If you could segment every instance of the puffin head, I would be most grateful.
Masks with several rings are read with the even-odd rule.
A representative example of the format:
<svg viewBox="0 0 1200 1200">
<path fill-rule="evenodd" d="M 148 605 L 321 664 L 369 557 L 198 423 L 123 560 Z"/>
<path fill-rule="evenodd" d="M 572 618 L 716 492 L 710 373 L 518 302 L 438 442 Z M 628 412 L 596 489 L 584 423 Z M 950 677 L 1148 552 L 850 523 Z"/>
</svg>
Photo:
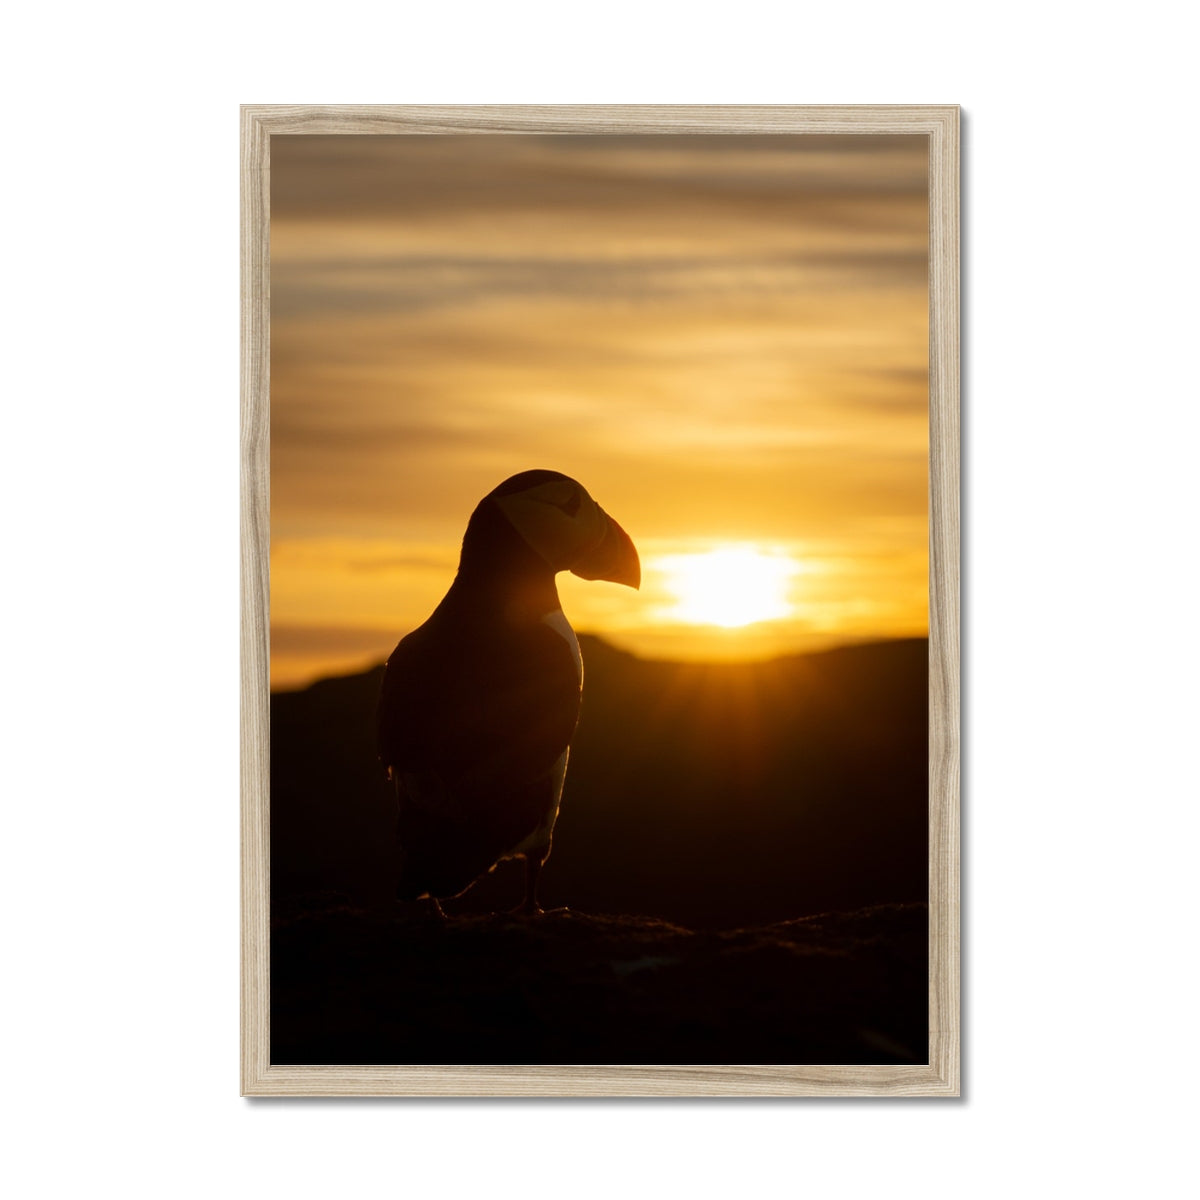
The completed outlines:
<svg viewBox="0 0 1200 1200">
<path fill-rule="evenodd" d="M 586 580 L 607 580 L 639 589 L 641 573 L 637 551 L 628 534 L 601 508 L 580 483 L 558 472 L 546 470 L 529 470 L 510 477 L 488 494 L 475 513 L 491 508 L 499 512 L 527 546 L 556 573 L 565 569 Z"/>
</svg>

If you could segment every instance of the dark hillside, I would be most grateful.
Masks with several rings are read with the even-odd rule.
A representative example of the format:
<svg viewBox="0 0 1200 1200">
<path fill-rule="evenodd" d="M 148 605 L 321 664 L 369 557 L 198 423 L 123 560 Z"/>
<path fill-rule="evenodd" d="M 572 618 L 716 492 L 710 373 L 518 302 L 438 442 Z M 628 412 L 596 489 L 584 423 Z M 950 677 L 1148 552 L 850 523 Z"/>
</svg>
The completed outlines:
<svg viewBox="0 0 1200 1200">
<path fill-rule="evenodd" d="M 550 913 L 538 919 L 461 915 L 443 923 L 400 916 L 380 920 L 346 908 L 311 909 L 277 919 L 272 937 L 272 1062 L 277 1063 L 903 1063 L 927 1061 L 926 907 L 884 906 L 729 932 L 694 932 L 647 918 Z"/>
<path fill-rule="evenodd" d="M 760 664 L 694 665 L 642 661 L 586 637 L 584 704 L 541 900 L 571 910 L 529 920 L 490 915 L 515 904 L 523 892 L 520 866 L 506 863 L 448 908 L 444 924 L 393 909 L 389 863 L 393 799 L 376 762 L 373 726 L 381 669 L 272 697 L 272 1061 L 278 1063 L 899 1062 L 926 1061 L 926 642 L 881 643 Z"/>
<path fill-rule="evenodd" d="M 584 637 L 585 678 L 583 716 L 575 738 L 554 849 L 543 878 L 543 904 L 597 912 L 661 918 L 697 929 L 783 922 L 807 914 L 926 899 L 926 641 L 920 640 L 873 644 L 755 664 L 680 664 L 638 660 L 594 638 Z M 387 899 L 391 796 L 376 762 L 372 722 L 381 669 L 272 696 L 272 883 L 274 900 L 340 892 L 352 903 L 378 907 Z M 521 893 L 520 868 L 508 863 L 448 909 L 460 912 L 485 912 L 515 904 Z"/>
</svg>

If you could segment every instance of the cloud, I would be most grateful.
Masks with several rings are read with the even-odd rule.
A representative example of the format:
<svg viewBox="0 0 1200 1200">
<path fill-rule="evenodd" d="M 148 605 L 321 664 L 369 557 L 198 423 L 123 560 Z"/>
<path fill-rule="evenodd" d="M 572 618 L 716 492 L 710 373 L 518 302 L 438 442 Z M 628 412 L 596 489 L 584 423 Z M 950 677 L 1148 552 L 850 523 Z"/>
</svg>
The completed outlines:
<svg viewBox="0 0 1200 1200">
<path fill-rule="evenodd" d="M 654 254 L 621 258 L 568 258 L 400 254 L 380 256 L 369 243 L 319 259 L 279 263 L 273 270 L 273 317 L 279 321 L 319 314 L 334 318 L 357 314 L 404 314 L 533 298 L 551 301 L 647 307 L 683 297 L 735 297 L 743 300 L 836 292 L 852 288 L 925 287 L 927 258 L 924 248 L 902 246 L 892 251 L 849 247 L 841 255 L 825 251 L 741 255 L 733 248 L 716 246 L 673 256 Z"/>
<path fill-rule="evenodd" d="M 363 221 L 377 215 L 412 220 L 426 214 L 456 218 L 482 210 L 501 217 L 531 209 L 547 213 L 586 208 L 620 209 L 632 194 L 638 207 L 702 209 L 724 201 L 757 204 L 889 196 L 924 197 L 927 172 L 926 138 L 918 137 L 842 137 L 804 136 L 722 137 L 653 135 L 386 137 L 292 135 L 272 142 L 272 218 Z M 848 220 L 856 211 L 843 205 L 838 207 Z"/>
<path fill-rule="evenodd" d="M 330 654 L 340 656 L 385 655 L 397 641 L 394 631 L 329 625 L 295 625 L 273 621 L 271 629 L 271 653 L 290 655 Z"/>
<path fill-rule="evenodd" d="M 500 479 L 525 468 L 548 467 L 576 475 L 633 533 L 649 539 L 701 536 L 823 539 L 890 556 L 906 630 L 925 619 L 910 595 L 916 565 L 895 555 L 925 552 L 927 455 L 927 168 L 924 139 L 775 137 L 283 137 L 272 142 L 272 613 L 297 628 L 379 626 L 423 619 L 441 586 L 435 564 L 454 559 L 469 511 Z M 848 631 L 887 608 L 888 571 L 856 576 L 846 566 L 842 585 L 871 591 L 841 606 Z M 323 544 L 321 563 L 302 564 L 293 556 L 302 543 Z"/>
</svg>

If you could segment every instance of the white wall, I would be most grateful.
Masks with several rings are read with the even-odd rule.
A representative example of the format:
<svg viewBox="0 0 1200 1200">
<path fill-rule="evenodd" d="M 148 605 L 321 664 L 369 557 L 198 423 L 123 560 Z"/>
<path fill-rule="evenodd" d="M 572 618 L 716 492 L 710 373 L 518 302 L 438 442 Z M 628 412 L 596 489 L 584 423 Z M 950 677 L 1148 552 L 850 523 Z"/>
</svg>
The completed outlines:
<svg viewBox="0 0 1200 1200">
<path fill-rule="evenodd" d="M 1196 1169 L 1184 1152 L 1195 1050 L 1195 831 L 1196 386 L 1194 40 L 1163 0 L 1119 10 L 1065 3 L 666 4 L 414 6 L 392 3 L 26 6 L 7 19 L 5 250 L 5 437 L 4 849 L 8 1166 L 25 1178 L 14 1195 L 73 1195 L 99 1189 L 127 1196 L 430 1194 L 940 1196 L 1175 1195 Z M 961 1102 L 566 1104 L 248 1102 L 237 1098 L 237 103 L 350 100 L 369 102 L 959 102 L 965 106 L 966 300 L 966 1098 Z"/>
</svg>

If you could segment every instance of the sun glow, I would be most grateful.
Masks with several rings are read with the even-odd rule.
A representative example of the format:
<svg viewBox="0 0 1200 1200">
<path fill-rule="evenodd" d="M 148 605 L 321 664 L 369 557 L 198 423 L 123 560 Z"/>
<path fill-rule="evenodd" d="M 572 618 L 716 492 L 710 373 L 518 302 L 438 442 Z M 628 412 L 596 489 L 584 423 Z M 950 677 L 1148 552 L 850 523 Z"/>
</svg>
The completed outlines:
<svg viewBox="0 0 1200 1200">
<path fill-rule="evenodd" d="M 654 560 L 652 565 L 664 575 L 665 588 L 679 601 L 666 615 L 675 621 L 732 628 L 789 616 L 794 612 L 788 597 L 791 580 L 802 571 L 797 561 L 782 554 L 767 553 L 751 545 L 735 545 L 716 548 L 706 553 L 665 556 Z"/>
</svg>

